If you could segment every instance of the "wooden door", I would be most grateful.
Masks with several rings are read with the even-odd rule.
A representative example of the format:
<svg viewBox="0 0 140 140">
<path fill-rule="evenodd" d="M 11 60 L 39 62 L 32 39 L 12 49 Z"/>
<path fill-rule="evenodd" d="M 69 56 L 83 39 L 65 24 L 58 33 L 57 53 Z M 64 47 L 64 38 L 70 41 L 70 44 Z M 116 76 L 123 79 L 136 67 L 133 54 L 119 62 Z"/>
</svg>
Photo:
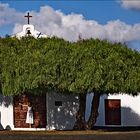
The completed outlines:
<svg viewBox="0 0 140 140">
<path fill-rule="evenodd" d="M 118 99 L 105 99 L 105 124 L 108 125 L 121 125 L 121 101 Z"/>
<path fill-rule="evenodd" d="M 23 95 L 15 96 L 14 99 L 14 124 L 16 128 L 28 128 L 29 126 L 30 125 L 26 123 L 26 119 L 27 111 L 28 105 L 27 107 L 28 102 L 30 102 L 33 109 L 33 117 L 34 123 L 32 124 L 32 128 L 46 128 L 46 95 L 39 95 L 41 96 L 33 95 L 25 94 Z"/>
</svg>

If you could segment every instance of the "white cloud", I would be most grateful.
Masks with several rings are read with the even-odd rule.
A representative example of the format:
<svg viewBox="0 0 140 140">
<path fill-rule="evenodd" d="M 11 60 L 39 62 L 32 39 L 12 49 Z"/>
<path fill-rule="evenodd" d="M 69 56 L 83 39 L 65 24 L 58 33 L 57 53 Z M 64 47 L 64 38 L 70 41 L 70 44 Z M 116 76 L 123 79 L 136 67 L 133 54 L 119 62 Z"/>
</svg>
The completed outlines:
<svg viewBox="0 0 140 140">
<path fill-rule="evenodd" d="M 73 13 L 66 15 L 64 13 L 59 10 L 55 10 L 52 8 L 48 6 L 43 6 L 45 7 L 41 7 L 39 12 L 33 11 L 30 12 L 33 17 L 31 20 L 31 23 L 36 26 L 34 27 L 38 30 L 50 36 L 55 36 L 63 38 L 70 41 L 75 41 L 78 39 L 79 33 L 83 39 L 92 38 L 106 39 L 111 41 L 120 42 L 128 42 L 136 40 L 140 40 L 140 24 L 129 25 L 124 22 L 120 21 L 121 20 L 109 21 L 107 24 L 103 25 L 94 20 L 88 20 L 84 19 L 83 15 Z M 26 19 L 24 19 L 24 17 L 25 13 L 20 13 L 16 11 L 16 10 L 9 7 L 8 5 L 0 4 L 0 15 L 2 10 L 4 15 L 5 13 L 5 16 L 14 15 L 14 19 L 11 18 L 7 18 L 5 23 L 4 16 L 0 16 L 0 19 L 1 26 L 4 24 L 9 24 L 14 23 L 14 27 L 13 32 L 14 33 L 20 32 L 22 29 L 22 25 L 25 23 Z"/>
<path fill-rule="evenodd" d="M 121 2 L 122 6 L 128 9 L 131 9 L 140 10 L 140 0 L 121 0 Z"/>
<path fill-rule="evenodd" d="M 7 24 L 7 25 L 10 24 L 17 23 L 15 22 L 23 23 L 24 19 L 23 18 L 23 13 L 17 12 L 14 8 L 10 8 L 8 4 L 4 4 L 0 3 L 0 27 Z"/>
<path fill-rule="evenodd" d="M 32 22 L 36 27 L 38 30 L 51 36 L 56 36 L 61 37 L 67 40 L 74 41 L 76 41 L 78 38 L 79 34 L 81 34 L 82 38 L 86 39 L 87 38 L 94 38 L 107 39 L 111 41 L 122 42 L 126 42 L 136 40 L 140 40 L 140 24 L 129 25 L 119 20 L 111 21 L 104 25 L 98 23 L 97 21 L 93 20 L 85 20 L 83 16 L 79 14 L 75 14 L 73 13 L 66 15 L 60 11 L 56 11 L 50 7 L 48 6 L 43 6 L 45 7 L 41 7 L 39 12 L 31 11 L 32 16 L 33 14 Z M 16 33 L 19 26 L 20 25 L 22 28 L 21 24 L 20 24 L 15 26 L 14 31 Z"/>
</svg>

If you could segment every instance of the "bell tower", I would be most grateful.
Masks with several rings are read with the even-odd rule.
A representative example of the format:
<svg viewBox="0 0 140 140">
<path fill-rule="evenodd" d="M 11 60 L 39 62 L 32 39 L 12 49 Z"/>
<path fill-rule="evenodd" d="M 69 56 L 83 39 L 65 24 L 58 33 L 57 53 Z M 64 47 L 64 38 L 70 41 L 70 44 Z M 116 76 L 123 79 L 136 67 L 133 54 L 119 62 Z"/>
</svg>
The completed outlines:
<svg viewBox="0 0 140 140">
<path fill-rule="evenodd" d="M 33 36 L 34 38 L 47 37 L 47 35 L 43 34 L 40 32 L 36 30 L 35 31 L 34 25 L 30 24 L 30 18 L 32 18 L 32 14 L 31 16 L 29 12 L 28 11 L 27 15 L 23 16 L 27 18 L 27 24 L 25 25 L 23 25 L 23 29 L 22 32 L 18 33 L 15 35 L 13 36 L 17 36 L 15 37 L 20 38 L 26 36 Z"/>
</svg>

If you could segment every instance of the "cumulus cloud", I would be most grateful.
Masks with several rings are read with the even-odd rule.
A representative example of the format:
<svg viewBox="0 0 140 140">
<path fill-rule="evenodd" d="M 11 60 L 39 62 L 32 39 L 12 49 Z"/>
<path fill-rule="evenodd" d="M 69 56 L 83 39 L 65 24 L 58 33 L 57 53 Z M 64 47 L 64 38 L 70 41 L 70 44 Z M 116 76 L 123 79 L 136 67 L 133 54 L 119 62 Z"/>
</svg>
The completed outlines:
<svg viewBox="0 0 140 140">
<path fill-rule="evenodd" d="M 129 25 L 124 22 L 120 21 L 121 20 L 109 21 L 107 24 L 103 25 L 94 20 L 88 20 L 84 19 L 83 15 L 77 14 L 72 13 L 67 15 L 58 10 L 55 11 L 55 10 L 48 6 L 43 6 L 45 7 L 41 7 L 39 12 L 31 11 L 31 13 L 33 16 L 32 20 L 32 24 L 34 24 L 38 30 L 50 36 L 57 36 L 65 39 L 71 41 L 75 41 L 78 39 L 79 33 L 83 39 L 92 38 L 107 39 L 111 41 L 120 42 L 126 42 L 136 40 L 140 40 L 140 24 Z M 19 32 L 19 27 L 21 31 L 21 27 L 22 28 L 21 24 L 17 24 L 14 29 L 14 33 Z"/>
<path fill-rule="evenodd" d="M 14 8 L 10 8 L 8 4 L 4 4 L 0 3 L 0 27 L 4 25 L 12 24 L 17 22 L 22 23 L 24 23 L 23 14 L 24 13 L 17 12 Z"/>
<path fill-rule="evenodd" d="M 140 0 L 121 0 L 121 2 L 122 6 L 128 9 L 131 9 L 140 10 Z"/>
<path fill-rule="evenodd" d="M 136 24 L 132 25 L 126 24 L 126 23 L 119 20 L 110 21 L 103 25 L 94 20 L 87 20 L 82 16 L 84 15 L 72 13 L 67 15 L 63 13 L 63 12 L 59 10 L 54 10 L 52 7 L 46 6 L 43 7 L 41 7 L 39 12 L 34 11 L 30 11 L 30 12 L 33 17 L 31 20 L 31 23 L 36 26 L 35 27 L 37 30 L 49 36 L 56 36 L 70 41 L 74 41 L 78 40 L 80 34 L 83 39 L 93 38 L 106 39 L 110 41 L 117 42 L 128 42 L 136 40 L 140 40 L 140 24 Z M 17 10 L 11 8 L 7 5 L 1 5 L 0 3 L 1 10 L 6 17 L 7 14 L 7 16 L 14 15 L 14 19 L 8 18 L 5 20 L 8 22 L 5 22 L 4 17 L 4 16 L 0 17 L 1 24 L 1 25 L 5 23 L 5 24 L 12 23 L 15 25 L 13 31 L 14 34 L 18 32 L 22 31 L 22 27 L 24 23 L 25 25 L 26 19 L 24 19 L 24 15 L 27 13 L 20 13 L 16 11 Z M 8 9 L 8 11 L 4 10 Z"/>
</svg>

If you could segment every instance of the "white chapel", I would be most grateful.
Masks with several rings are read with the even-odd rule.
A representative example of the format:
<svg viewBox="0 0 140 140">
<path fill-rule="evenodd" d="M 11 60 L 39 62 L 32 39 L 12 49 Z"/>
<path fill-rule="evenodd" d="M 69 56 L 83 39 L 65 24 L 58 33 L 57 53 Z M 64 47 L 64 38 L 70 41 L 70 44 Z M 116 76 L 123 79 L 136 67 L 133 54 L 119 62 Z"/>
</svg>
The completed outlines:
<svg viewBox="0 0 140 140">
<path fill-rule="evenodd" d="M 32 94 L 27 94 L 27 93 L 20 95 L 12 96 L 8 97 L 1 94 L 0 97 L 0 130 L 6 129 L 10 130 L 68 130 L 72 130 L 76 120 L 76 115 L 79 108 L 79 97 L 75 94 L 65 94 L 59 93 L 55 91 L 46 91 L 45 94 L 33 96 Z M 104 127 L 140 127 L 140 95 L 134 97 L 130 95 L 126 94 L 117 94 L 113 95 L 109 94 L 110 95 L 102 95 L 100 99 L 99 110 L 99 115 L 96 122 L 95 126 Z M 32 36 L 35 38 L 47 37 L 47 35 L 43 34 L 35 29 L 33 25 L 31 25 L 29 20 L 32 16 L 28 13 L 27 17 L 28 21 L 28 25 L 23 25 L 23 31 L 14 35 L 18 38 L 21 38 L 25 36 Z M 33 110 L 33 123 L 30 128 L 27 122 L 26 124 L 27 106 L 28 101 L 32 104 Z M 91 104 L 94 93 L 92 93 L 87 95 L 86 100 L 87 100 L 86 109 L 86 114 L 85 118 L 88 118 L 90 113 Z"/>
<path fill-rule="evenodd" d="M 12 36 L 17 36 L 15 37 L 20 38 L 26 36 L 33 36 L 35 38 L 39 38 L 44 37 L 44 38 L 48 36 L 44 34 L 43 34 L 40 32 L 36 30 L 35 29 L 34 25 L 31 25 L 30 22 L 30 18 L 32 17 L 29 13 L 28 11 L 28 14 L 24 17 L 27 17 L 28 21 L 28 24 L 24 25 L 23 24 L 23 28 L 22 32 L 17 33 L 14 35 Z"/>
</svg>

